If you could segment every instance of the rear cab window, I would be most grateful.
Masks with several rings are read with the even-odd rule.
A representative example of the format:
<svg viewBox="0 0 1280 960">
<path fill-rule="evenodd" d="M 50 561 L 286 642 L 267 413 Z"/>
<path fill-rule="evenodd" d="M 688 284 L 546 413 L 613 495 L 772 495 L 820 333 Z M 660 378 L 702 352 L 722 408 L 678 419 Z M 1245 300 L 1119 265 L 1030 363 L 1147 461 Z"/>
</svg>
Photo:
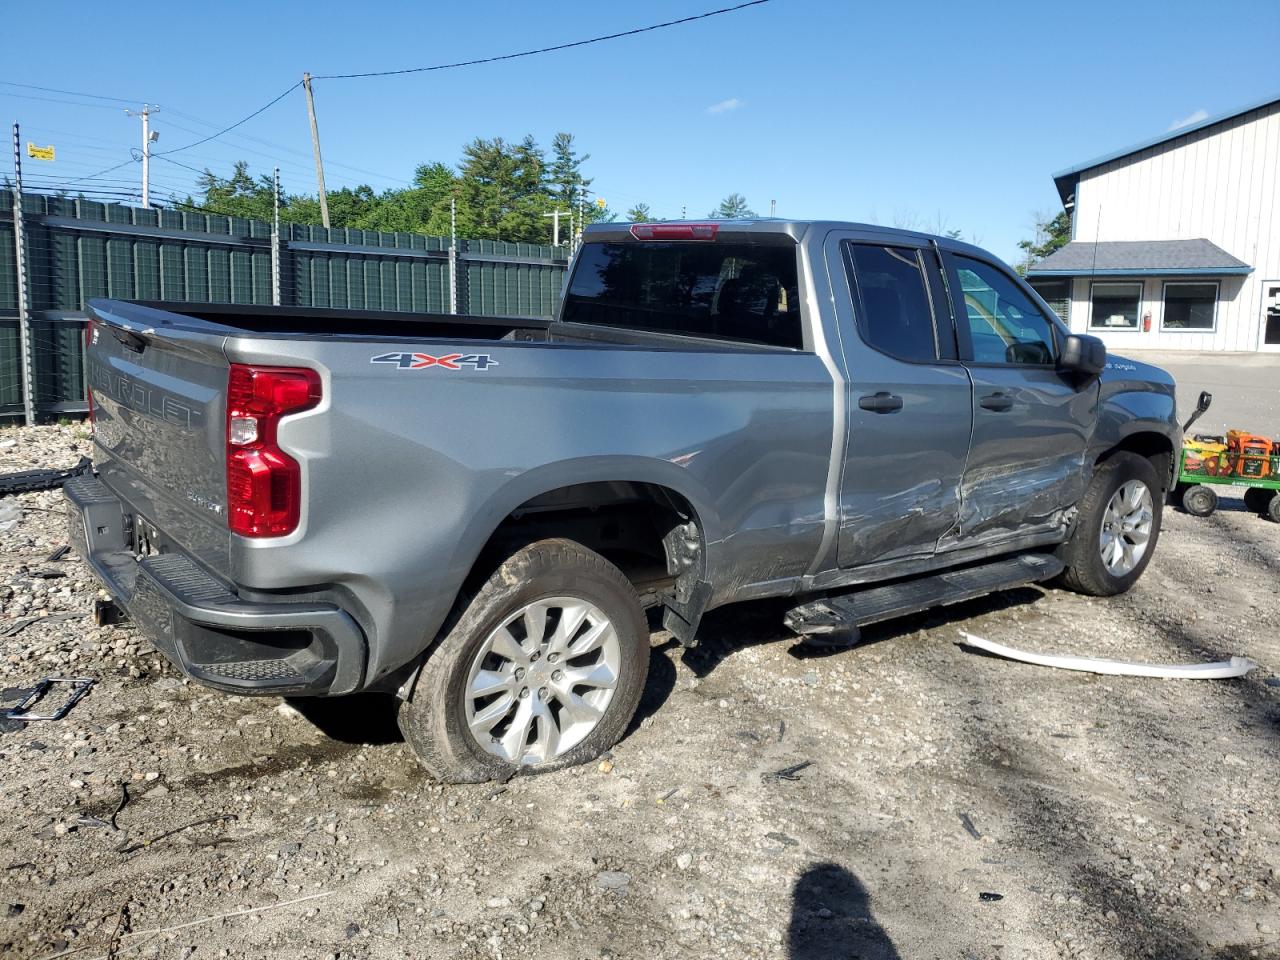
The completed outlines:
<svg viewBox="0 0 1280 960">
<path fill-rule="evenodd" d="M 929 363 L 957 358 L 945 290 L 935 252 L 917 247 L 879 244 L 861 241 L 846 241 L 843 246 L 854 299 L 855 322 L 861 339 L 880 352 L 897 359 L 917 363 Z"/>
<path fill-rule="evenodd" d="M 796 246 L 788 237 L 785 242 L 661 241 L 588 242 L 582 247 L 564 300 L 561 321 L 798 349 L 803 349 Z"/>
</svg>

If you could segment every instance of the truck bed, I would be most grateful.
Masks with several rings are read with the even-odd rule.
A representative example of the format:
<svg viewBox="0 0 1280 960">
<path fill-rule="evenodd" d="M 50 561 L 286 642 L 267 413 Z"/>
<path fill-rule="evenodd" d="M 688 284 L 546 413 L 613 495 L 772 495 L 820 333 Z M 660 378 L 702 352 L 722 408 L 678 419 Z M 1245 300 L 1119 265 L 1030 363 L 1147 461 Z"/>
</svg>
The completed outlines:
<svg viewBox="0 0 1280 960">
<path fill-rule="evenodd" d="M 137 300 L 124 302 L 162 312 L 156 326 L 209 332 L 209 326 L 223 327 L 228 335 L 241 332 L 267 338 L 319 337 L 364 340 L 448 340 L 610 344 L 675 349 L 749 351 L 777 351 L 783 347 L 613 327 L 561 322 L 542 317 L 513 317 L 336 309 L 315 307 L 273 306 Z M 199 322 L 184 324 L 183 318 Z"/>
</svg>

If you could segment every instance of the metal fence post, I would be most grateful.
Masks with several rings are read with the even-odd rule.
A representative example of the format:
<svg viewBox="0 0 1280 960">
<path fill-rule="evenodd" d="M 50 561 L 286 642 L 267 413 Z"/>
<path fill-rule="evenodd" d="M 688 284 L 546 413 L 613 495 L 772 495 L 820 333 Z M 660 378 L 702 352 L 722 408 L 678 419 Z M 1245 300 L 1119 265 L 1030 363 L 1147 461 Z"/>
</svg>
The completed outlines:
<svg viewBox="0 0 1280 960">
<path fill-rule="evenodd" d="M 22 185 L 20 135 L 19 123 L 13 124 L 13 142 L 15 178 L 13 212 L 14 222 L 16 280 L 22 373 L 22 386 L 25 424 L 30 426 L 35 424 L 34 394 L 35 384 L 31 337 L 25 254 L 25 237 L 22 207 Z"/>
<path fill-rule="evenodd" d="M 274 171 L 273 220 L 271 239 L 272 305 L 281 306 L 281 282 L 280 271 L 281 263 L 280 208 L 279 204 L 280 192 L 280 177 L 279 166 Z"/>
<path fill-rule="evenodd" d="M 458 261 L 456 207 L 456 198 L 452 198 L 451 203 L 451 239 L 449 251 L 449 269 L 450 299 L 449 313 L 458 314 Z"/>
</svg>

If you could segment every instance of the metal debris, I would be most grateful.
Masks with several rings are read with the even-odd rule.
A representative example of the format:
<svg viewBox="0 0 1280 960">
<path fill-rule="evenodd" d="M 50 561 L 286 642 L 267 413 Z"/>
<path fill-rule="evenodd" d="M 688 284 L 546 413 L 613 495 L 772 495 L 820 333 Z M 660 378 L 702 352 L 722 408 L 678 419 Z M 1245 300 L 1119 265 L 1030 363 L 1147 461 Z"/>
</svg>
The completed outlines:
<svg viewBox="0 0 1280 960">
<path fill-rule="evenodd" d="M 82 456 L 79 462 L 72 468 L 60 470 L 50 469 L 32 470 L 0 475 L 0 495 L 54 489 L 63 486 L 67 480 L 92 472 L 93 464 L 89 458 Z"/>
<path fill-rule="evenodd" d="M 961 631 L 961 639 L 955 643 L 1006 658 L 1037 665 L 1105 675 L 1119 675 L 1177 679 L 1218 679 L 1240 677 L 1259 666 L 1253 661 L 1243 656 L 1233 656 L 1227 661 L 1198 664 L 1151 664 L 1078 656 L 1029 653 Z"/>
<path fill-rule="evenodd" d="M 763 774 L 762 779 L 766 781 L 774 780 L 779 781 L 783 780 L 792 781 L 800 780 L 798 774 L 805 769 L 813 765 L 813 761 L 809 760 L 804 761 L 777 771 Z"/>
<path fill-rule="evenodd" d="M 3 717 L 7 719 L 27 722 L 58 720 L 65 716 L 76 703 L 85 696 L 96 681 L 94 678 L 71 678 L 45 677 L 40 680 L 31 691 L 20 703 L 4 712 Z M 66 700 L 52 712 L 39 714 L 28 712 L 36 703 L 42 700 L 55 684 L 66 684 L 70 685 Z"/>
</svg>

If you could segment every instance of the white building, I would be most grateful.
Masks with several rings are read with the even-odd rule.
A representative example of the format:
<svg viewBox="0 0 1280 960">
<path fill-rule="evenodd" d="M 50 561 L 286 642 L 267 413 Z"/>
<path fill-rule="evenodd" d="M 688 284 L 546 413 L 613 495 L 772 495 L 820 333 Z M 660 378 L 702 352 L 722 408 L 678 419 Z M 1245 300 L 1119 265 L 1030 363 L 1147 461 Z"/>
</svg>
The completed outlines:
<svg viewBox="0 0 1280 960">
<path fill-rule="evenodd" d="M 1100 335 L 1110 348 L 1239 351 L 1280 351 L 1280 97 L 1239 110 L 1067 169 L 1053 176 L 1064 206 L 1072 213 L 1072 242 L 1030 268 L 1027 278 L 1076 331 Z"/>
</svg>

